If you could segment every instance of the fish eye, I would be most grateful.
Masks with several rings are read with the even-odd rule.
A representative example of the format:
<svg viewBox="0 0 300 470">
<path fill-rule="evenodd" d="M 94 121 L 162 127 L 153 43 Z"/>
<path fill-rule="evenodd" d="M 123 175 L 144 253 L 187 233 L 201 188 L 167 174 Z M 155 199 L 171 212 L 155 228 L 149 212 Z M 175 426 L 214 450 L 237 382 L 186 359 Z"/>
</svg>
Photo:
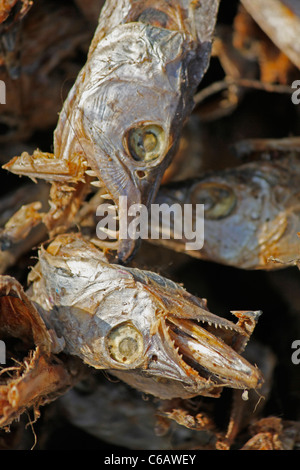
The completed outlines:
<svg viewBox="0 0 300 470">
<path fill-rule="evenodd" d="M 111 358 L 116 361 L 123 364 L 131 364 L 141 357 L 143 350 L 143 337 L 139 330 L 130 323 L 126 322 L 113 327 L 110 331 L 106 339 L 108 352 Z"/>
<path fill-rule="evenodd" d="M 205 218 L 215 220 L 223 218 L 229 215 L 233 210 L 236 204 L 237 200 L 236 196 L 232 188 L 227 185 L 221 183 L 213 182 L 199 183 L 193 190 L 191 195 L 191 199 L 193 204 L 204 204 Z"/>
<path fill-rule="evenodd" d="M 127 146 L 130 154 L 134 160 L 147 162 L 152 161 L 158 158 L 163 153 L 165 145 L 165 133 L 162 127 L 158 125 L 152 124 L 144 125 L 132 128 L 128 131 L 127 138 Z"/>
</svg>

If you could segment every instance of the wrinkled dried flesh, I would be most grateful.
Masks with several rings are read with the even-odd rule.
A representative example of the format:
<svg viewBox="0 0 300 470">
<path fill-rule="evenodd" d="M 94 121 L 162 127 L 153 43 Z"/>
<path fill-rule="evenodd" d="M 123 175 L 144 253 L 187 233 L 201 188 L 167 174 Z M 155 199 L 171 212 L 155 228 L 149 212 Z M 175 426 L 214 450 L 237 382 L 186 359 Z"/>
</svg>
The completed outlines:
<svg viewBox="0 0 300 470">
<path fill-rule="evenodd" d="M 152 201 L 164 172 L 176 148 L 182 124 L 191 111 L 193 104 L 193 94 L 208 65 L 212 39 L 219 1 L 197 3 L 191 6 L 190 1 L 170 2 L 133 2 L 128 0 L 117 9 L 114 2 L 107 1 L 101 12 L 97 29 L 89 51 L 88 59 L 65 103 L 54 136 L 54 150 L 55 156 L 37 151 L 33 156 L 26 154 L 12 160 L 5 168 L 15 173 L 62 183 L 83 181 L 82 177 L 88 175 L 95 179 L 90 184 L 106 188 L 102 196 L 112 201 L 118 217 L 118 196 L 127 195 L 128 204 L 141 202 L 147 205 Z M 144 128 L 151 128 L 147 135 L 151 135 L 153 145 L 153 129 L 157 129 L 157 151 L 146 157 L 144 153 L 138 163 L 128 145 L 128 134 Z M 73 213 L 72 208 L 64 211 L 65 222 L 56 211 L 51 211 L 45 221 L 51 235 L 66 229 Z M 124 107 L 123 93 L 115 90 L 115 81 L 127 87 L 133 86 L 132 95 L 138 95 L 138 99 L 129 109 L 136 108 L 133 115 L 122 112 Z M 108 235 L 117 241 L 120 259 L 124 260 L 133 255 L 136 245 L 132 239 L 121 240 L 116 232 Z M 102 115 L 102 93 L 113 102 L 115 122 L 104 128 L 111 116 L 101 118 L 101 130 L 93 115 Z M 158 92 L 166 102 L 165 106 L 153 106 L 153 95 L 152 88 L 156 89 L 155 100 Z M 132 54 L 138 56 L 134 60 L 120 61 L 123 52 L 130 58 Z M 131 86 L 126 77 L 132 68 L 135 77 Z M 73 168 L 74 154 L 82 167 L 80 176 L 80 168 Z M 132 50 L 125 44 L 135 40 L 135 46 Z M 52 205 L 60 206 L 58 200 L 52 198 Z M 154 81 L 151 88 L 149 81 L 149 75 Z M 94 99 L 93 93 L 99 94 L 99 99 Z M 109 107 L 105 106 L 105 112 L 110 113 Z M 73 198 L 67 205 L 72 206 Z M 146 54 L 147 60 L 140 58 Z M 117 133 L 113 129 L 113 125 L 117 127 Z M 107 54 L 111 57 L 108 64 Z M 173 71 L 174 66 L 179 72 Z M 114 142 L 117 135 L 119 140 Z M 63 228 L 58 227 L 62 222 Z"/>
<path fill-rule="evenodd" d="M 40 224 L 43 216 L 43 214 L 39 212 L 42 206 L 41 202 L 35 202 L 30 204 L 22 206 L 20 210 L 15 213 L 11 219 L 7 223 L 4 228 L 0 233 L 2 248 L 6 248 L 6 245 L 10 246 L 10 244 L 18 243 L 20 241 L 25 239 L 29 234 L 35 226 Z"/>
<path fill-rule="evenodd" d="M 35 150 L 31 156 L 28 152 L 23 152 L 20 157 L 15 157 L 2 167 L 15 174 L 27 176 L 32 179 L 39 178 L 48 181 L 53 181 L 65 183 L 72 183 L 80 181 L 85 181 L 84 177 L 86 168 L 86 162 L 82 158 L 76 155 L 73 159 L 70 155 L 68 160 L 59 159 L 53 154 Z"/>
<path fill-rule="evenodd" d="M 6 364 L 1 366 L 0 375 L 0 427 L 8 426 L 25 411 L 31 408 L 37 409 L 42 405 L 57 398 L 75 383 L 81 371 L 81 366 L 68 358 L 60 359 L 52 352 L 62 350 L 54 332 L 47 329 L 43 321 L 18 282 L 9 276 L 0 276 L 0 339 L 5 343 L 5 354 Z"/>
<path fill-rule="evenodd" d="M 2 228 L 0 230 L 0 274 L 4 274 L 8 268 L 15 265 L 22 255 L 30 253 L 34 246 L 38 246 L 41 242 L 47 238 L 47 234 L 46 227 L 41 223 L 42 219 L 42 212 L 39 211 L 40 206 L 44 212 L 49 209 L 48 203 L 49 191 L 48 185 L 42 183 L 38 185 L 33 184 L 25 185 L 13 193 L 9 194 L 0 200 L 0 224 Z"/>
<path fill-rule="evenodd" d="M 44 245 L 39 253 L 39 261 L 30 274 L 30 298 L 38 305 L 45 321 L 55 329 L 57 335 L 63 337 L 66 343 L 65 352 L 79 357 L 86 363 L 96 368 L 108 370 L 136 388 L 160 397 L 205 395 L 218 396 L 223 386 L 240 389 L 259 388 L 263 379 L 257 368 L 240 357 L 256 324 L 260 312 L 233 312 L 238 318 L 237 325 L 213 314 L 207 310 L 205 301 L 194 297 L 177 284 L 152 272 L 110 264 L 103 254 L 79 235 L 60 235 L 48 245 Z M 208 356 L 199 354 L 200 347 L 207 347 Z M 190 351 L 186 351 L 186 338 L 193 346 Z M 214 364 L 219 356 L 219 365 Z"/>
<path fill-rule="evenodd" d="M 54 136 L 54 152 L 58 158 L 68 159 L 71 154 L 82 154 L 86 159 L 90 168 L 91 175 L 96 177 L 95 183 L 105 187 L 104 193 L 118 211 L 118 200 L 121 195 L 127 196 L 129 205 L 136 203 L 150 204 L 156 192 L 164 171 L 176 148 L 182 123 L 191 112 L 193 91 L 200 80 L 208 63 L 218 1 L 195 4 L 191 7 L 190 2 L 133 2 L 128 0 L 117 8 L 114 2 L 107 1 L 100 14 L 98 26 L 88 54 L 88 61 L 79 76 L 64 105 Z M 133 255 L 135 244 L 133 240 L 118 240 L 119 246 L 119 256 L 123 261 Z M 147 128 L 144 149 L 139 148 L 137 154 L 132 149 L 132 140 L 127 136 Z M 135 100 L 124 114 L 123 86 Z M 147 151 L 150 133 L 152 141 L 156 130 L 156 152 Z M 160 106 L 154 104 L 160 95 L 165 104 Z M 125 53 L 126 63 L 119 60 Z M 104 106 L 103 98 L 112 105 Z M 134 78 L 128 83 L 128 74 Z M 111 58 L 108 67 L 107 55 Z M 153 82 L 150 86 L 149 76 Z M 194 65 L 199 61 L 198 68 Z M 126 45 L 134 43 L 133 47 Z"/>
<path fill-rule="evenodd" d="M 46 0 L 41 0 L 37 2 L 30 0 L 18 1 L 17 7 L 26 4 L 33 6 L 22 20 L 18 14 L 13 18 L 12 14 L 5 23 L 0 24 L 0 65 L 1 63 L 0 78 L 6 85 L 6 104 L 1 106 L 1 129 L 0 142 L 12 145 L 23 142 L 22 151 L 26 148 L 24 144 L 35 132 L 42 129 L 48 132 L 56 125 L 58 112 L 60 111 L 64 97 L 70 86 L 64 78 L 77 76 L 81 65 L 78 59 L 78 51 L 86 52 L 93 32 L 83 17 L 72 2 L 65 3 Z M 7 159 L 7 155 L 19 155 L 19 151 L 13 152 L 5 153 L 1 144 L 2 157 Z M 14 7 L 12 13 L 17 13 Z M 50 49 L 52 54 L 47 54 Z M 7 33 L 5 28 L 7 24 Z"/>
<path fill-rule="evenodd" d="M 64 393 L 77 382 L 80 368 L 77 364 L 68 364 L 68 358 L 64 363 L 54 357 L 42 354 L 39 348 L 35 348 L 28 356 L 23 358 L 23 362 L 13 366 L 2 369 L 0 377 L 0 427 L 7 426 L 20 417 L 20 415 L 32 408 L 37 409 L 41 406 L 54 400 Z"/>
<path fill-rule="evenodd" d="M 298 234 L 300 230 L 299 218 L 300 200 L 299 190 L 300 174 L 300 160 L 298 155 L 292 152 L 285 154 L 287 150 L 293 148 L 293 141 L 270 141 L 245 142 L 239 146 L 239 152 L 247 153 L 264 148 L 271 153 L 281 150 L 283 157 L 248 163 L 237 167 L 207 174 L 195 179 L 167 186 L 161 188 L 155 202 L 161 204 L 166 203 L 169 207 L 175 203 L 180 204 L 182 209 L 178 221 L 184 228 L 184 204 L 204 204 L 204 229 L 205 233 L 204 244 L 199 250 L 187 249 L 186 245 L 189 241 L 183 236 L 176 239 L 175 224 L 171 219 L 170 239 L 165 239 L 161 236 L 156 240 L 149 238 L 149 242 L 165 246 L 180 252 L 185 252 L 191 256 L 245 269 L 254 269 L 273 270 L 293 265 L 298 257 L 300 242 Z M 198 220 L 194 211 L 194 224 L 201 223 L 201 213 Z M 294 144 L 299 145 L 296 138 Z M 157 225 L 156 230 L 162 230 Z"/>
<path fill-rule="evenodd" d="M 299 449 L 300 441 L 300 426 L 299 422 L 285 421 L 280 418 L 274 417 L 267 417 L 269 418 L 264 418 L 255 423 L 250 427 L 250 431 L 253 437 L 250 438 L 243 446 L 240 450 L 295 450 Z"/>
</svg>

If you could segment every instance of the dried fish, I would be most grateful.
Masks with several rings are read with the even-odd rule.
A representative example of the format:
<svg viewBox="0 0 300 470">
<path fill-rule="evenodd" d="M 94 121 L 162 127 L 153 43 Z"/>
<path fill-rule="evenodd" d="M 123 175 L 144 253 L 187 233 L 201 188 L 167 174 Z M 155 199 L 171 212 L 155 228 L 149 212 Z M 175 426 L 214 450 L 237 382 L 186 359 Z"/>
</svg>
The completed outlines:
<svg viewBox="0 0 300 470">
<path fill-rule="evenodd" d="M 154 202 L 159 207 L 164 223 L 168 223 L 169 237 L 163 237 L 161 220 L 155 218 L 148 220 L 152 231 L 159 233 L 159 238 L 153 239 L 149 230 L 148 242 L 164 246 L 178 252 L 185 252 L 193 257 L 245 269 L 273 270 L 294 265 L 299 258 L 300 241 L 298 234 L 300 230 L 299 207 L 300 199 L 298 187 L 300 182 L 299 155 L 291 153 L 290 141 L 258 141 L 246 142 L 237 144 L 238 153 L 243 155 L 251 151 L 260 152 L 264 149 L 274 153 L 282 152 L 282 157 L 274 158 L 270 161 L 265 160 L 246 163 L 237 167 L 216 172 L 211 172 L 196 179 L 165 185 L 160 188 Z M 35 225 L 42 219 L 42 215 L 34 210 L 35 204 L 31 203 L 16 214 L 6 225 L 2 233 L 2 243 L 12 244 L 25 229 Z M 204 204 L 204 245 L 199 249 L 187 249 L 187 244 L 192 242 L 181 229 L 179 235 L 177 226 L 184 227 L 184 207 L 188 204 L 193 207 L 193 225 L 199 227 L 195 220 L 197 214 L 195 210 L 197 204 Z M 77 214 L 73 213 L 72 218 L 77 225 L 85 229 L 91 238 L 95 237 L 97 221 L 96 212 L 102 192 L 101 189 Z M 173 212 L 174 204 L 180 206 L 182 210 Z M 74 192 L 70 192 L 70 197 L 74 197 Z M 295 139 L 292 139 L 292 145 L 295 146 Z"/>
<path fill-rule="evenodd" d="M 291 154 L 287 156 L 269 161 L 260 161 L 244 164 L 238 167 L 211 173 L 200 178 L 167 186 L 161 187 L 155 202 L 163 208 L 163 204 L 170 208 L 175 204 L 192 204 L 194 208 L 196 204 L 204 204 L 204 246 L 199 250 L 190 250 L 185 252 L 191 256 L 245 269 L 259 269 L 270 270 L 295 265 L 295 261 L 299 259 L 300 241 L 298 234 L 300 230 L 299 208 L 300 200 L 299 188 L 300 180 L 300 160 L 298 155 Z M 171 219 L 169 214 L 171 228 L 171 240 L 160 238 L 156 240 L 149 238 L 150 242 L 164 245 L 176 251 L 186 251 L 187 237 L 174 239 L 176 219 Z M 183 210 L 179 214 L 185 214 Z"/>
<path fill-rule="evenodd" d="M 115 241 L 96 240 L 97 207 L 107 202 L 120 227 L 118 198 L 125 194 L 128 204 L 205 204 L 205 236 L 203 249 L 189 252 L 194 257 L 242 269 L 267 271 L 299 263 L 299 184 L 298 139 L 289 137 L 279 142 L 270 137 L 297 135 L 297 109 L 288 95 L 291 94 L 291 78 L 298 74 L 299 62 L 297 59 L 298 44 L 287 39 L 297 38 L 299 11 L 295 0 L 273 0 L 274 11 L 270 13 L 270 0 L 236 2 L 236 12 L 229 28 L 221 22 L 215 29 L 219 0 L 106 0 L 86 62 L 66 100 L 54 136 L 53 154 L 39 149 L 35 142 L 22 143 L 36 130 L 48 128 L 61 100 L 61 86 L 82 64 L 67 61 L 92 32 L 81 25 L 96 27 L 96 16 L 103 2 L 75 0 L 64 7 L 54 7 L 50 18 L 48 1 L 35 2 L 23 23 L 23 42 L 17 34 L 19 8 L 12 8 L 8 23 L 2 15 L 0 0 L 0 31 L 6 31 L 2 39 L 0 80 L 11 74 L 7 82 L 7 105 L 2 105 L 0 141 L 6 143 L 0 150 L 14 158 L 4 168 L 16 174 L 50 182 L 49 208 L 41 208 L 42 197 L 27 193 L 26 200 L 0 200 L 1 246 L 0 269 L 2 274 L 10 267 L 20 275 L 21 284 L 27 276 L 28 259 L 39 244 L 38 261 L 28 276 L 30 285 L 26 292 L 15 278 L 0 275 L 0 340 L 6 341 L 9 362 L 0 370 L 0 427 L 10 426 L 23 412 L 33 407 L 35 418 L 41 405 L 55 400 L 77 384 L 79 385 L 61 400 L 62 408 L 70 414 L 71 423 L 113 444 L 144 448 L 143 439 L 166 448 L 294 449 L 299 446 L 299 424 L 285 421 L 286 411 L 280 402 L 267 421 L 254 422 L 264 408 L 262 397 L 272 398 L 272 379 L 276 359 L 272 352 L 266 356 L 253 339 L 244 351 L 260 313 L 256 308 L 267 308 L 257 334 L 281 358 L 289 347 L 290 331 L 298 324 L 297 277 L 289 277 L 290 271 L 251 273 L 238 271 L 243 280 L 279 276 L 264 289 L 264 296 L 270 295 L 272 308 L 280 292 L 280 307 L 274 309 L 268 307 L 270 299 L 264 297 L 257 302 L 255 286 L 251 289 L 251 311 L 232 312 L 238 318 L 237 324 L 213 314 L 207 309 L 206 300 L 194 296 L 174 282 L 153 272 L 142 270 L 147 258 L 132 257 L 137 253 L 135 240 L 120 240 L 117 231 L 108 232 Z M 237 273 L 223 266 L 199 263 L 184 255 L 187 238 L 158 239 L 156 247 L 143 243 L 151 266 L 172 273 L 172 278 L 185 281 L 175 270 L 183 260 L 197 268 L 193 288 L 188 291 L 207 294 L 212 291 L 213 312 L 244 297 L 233 282 L 208 285 L 211 272 Z M 246 91 L 253 89 L 283 94 L 280 98 L 294 108 L 293 124 L 279 127 L 260 104 L 258 117 Z M 186 156 L 186 141 L 182 140 L 182 126 L 198 103 L 193 117 L 201 118 L 191 130 L 195 150 Z M 97 393 L 80 397 L 81 378 L 89 380 L 97 375 L 102 379 Z M 109 432 L 106 422 L 97 419 L 104 409 L 93 407 L 93 418 L 87 424 L 94 401 L 103 392 L 101 403 L 96 405 L 107 407 L 106 421 L 123 412 Z M 212 43 L 215 36 L 212 54 L 221 68 L 200 83 L 210 61 Z M 249 159 L 238 168 L 225 145 L 245 138 L 234 146 L 239 157 Z M 276 343 L 276 330 L 272 329 L 276 315 L 285 315 L 279 348 Z M 133 409 L 151 422 L 151 429 L 138 421 L 138 430 L 132 422 Z M 160 253 L 169 252 L 173 263 L 166 270 Z M 280 392 L 286 396 L 296 388 L 285 381 Z M 31 1 L 6 2 L 7 13 L 15 3 L 28 7 Z M 217 92 L 216 108 L 205 100 Z M 230 418 L 226 399 L 234 397 Z M 46 103 L 39 103 L 46 86 L 48 91 Z M 289 415 L 298 415 L 291 399 Z M 143 407 L 143 393 L 152 395 Z M 283 26 L 274 31 L 274 18 Z M 290 363 L 291 379 L 298 374 Z M 177 183 L 159 188 L 161 181 Z M 66 22 L 66 11 L 75 13 Z M 51 55 L 46 52 L 45 44 L 51 45 Z M 140 432 L 140 441 L 134 439 L 135 432 Z M 290 34 L 281 34 L 290 25 Z M 106 372 L 114 382 L 106 382 Z M 270 139 L 251 139 L 268 135 Z"/>
<path fill-rule="evenodd" d="M 40 248 L 39 262 L 29 279 L 33 282 L 29 294 L 49 328 L 54 328 L 57 335 L 63 337 L 66 344 L 64 351 L 68 354 L 78 356 L 87 364 L 100 369 L 105 369 L 136 388 L 161 398 L 186 397 L 201 395 L 217 397 L 223 387 L 242 389 L 256 389 L 262 384 L 261 372 L 240 356 L 255 326 L 261 312 L 231 312 L 240 319 L 236 325 L 209 312 L 204 301 L 189 294 L 182 287 L 154 273 L 108 263 L 103 254 L 79 235 L 59 235 L 47 248 Z"/>
<path fill-rule="evenodd" d="M 69 168 L 70 175 L 80 180 L 73 166 L 74 160 L 81 161 L 83 171 L 87 170 L 97 178 L 96 184 L 103 187 L 117 208 L 119 196 L 124 195 L 128 198 L 128 206 L 137 203 L 149 205 L 153 200 L 164 172 L 176 148 L 184 121 L 192 111 L 194 93 L 208 66 L 219 0 L 196 2 L 184 0 L 165 3 L 160 0 L 139 2 L 128 0 L 116 3 L 108 0 L 101 11 L 98 26 L 91 44 L 86 64 L 80 73 L 63 107 L 54 136 L 54 153 L 52 157 L 53 169 L 49 168 L 50 160 L 38 154 L 33 157 L 24 154 L 4 167 L 17 174 L 26 174 L 35 178 L 50 178 L 55 181 L 61 181 L 62 176 L 56 168 Z M 118 255 L 123 261 L 133 255 L 136 243 L 133 239 L 119 240 Z M 57 227 L 58 216 L 54 213 L 52 217 Z"/>
<path fill-rule="evenodd" d="M 285 421 L 277 417 L 269 417 L 260 420 L 251 426 L 251 432 L 253 436 L 249 440 L 242 448 L 241 450 L 298 450 L 300 442 L 300 427 L 299 422 Z"/>
<path fill-rule="evenodd" d="M 155 397 L 147 396 L 147 400 L 143 399 L 143 394 L 110 376 L 109 380 L 97 371 L 95 371 L 58 399 L 57 403 L 58 410 L 75 426 L 105 442 L 131 449 L 181 449 L 183 441 L 185 449 L 208 449 L 215 450 L 217 446 L 233 443 L 241 430 L 247 429 L 247 424 L 260 417 L 264 402 L 268 399 L 272 384 L 273 370 L 275 365 L 274 356 L 269 349 L 251 340 L 245 351 L 245 355 L 253 363 L 257 363 L 260 370 L 263 370 L 264 382 L 259 392 L 265 398 L 258 403 L 257 390 L 249 391 L 249 400 L 244 402 L 239 392 L 235 398 L 235 404 L 229 425 L 224 424 L 225 430 L 218 428 L 215 423 L 214 414 L 213 400 L 199 396 L 189 400 L 178 399 L 166 400 L 159 400 Z M 136 430 L 132 431 L 132 419 L 134 420 Z M 227 422 L 227 414 L 223 406 L 224 415 Z M 243 436 L 242 445 L 247 440 Z"/>
<path fill-rule="evenodd" d="M 60 342 L 53 331 L 48 330 L 39 314 L 19 283 L 15 279 L 8 276 L 0 276 L 0 337 L 6 346 L 6 364 L 1 366 L 0 377 L 0 428 L 6 427 L 19 418 L 22 413 L 32 408 L 37 412 L 40 406 L 52 401 L 65 392 L 83 377 L 81 363 L 72 357 L 61 359 L 56 354 L 61 349 Z"/>
</svg>

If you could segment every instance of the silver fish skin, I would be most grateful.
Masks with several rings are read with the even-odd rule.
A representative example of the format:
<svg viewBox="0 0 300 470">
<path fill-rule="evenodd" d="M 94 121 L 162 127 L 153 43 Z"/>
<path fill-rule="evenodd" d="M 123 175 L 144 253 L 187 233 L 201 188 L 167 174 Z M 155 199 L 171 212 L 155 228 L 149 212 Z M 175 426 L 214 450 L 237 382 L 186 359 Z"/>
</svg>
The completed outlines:
<svg viewBox="0 0 300 470">
<path fill-rule="evenodd" d="M 186 250 L 186 245 L 189 241 L 184 236 L 180 239 L 174 239 L 173 222 L 171 218 L 171 238 L 152 240 L 148 238 L 150 242 L 162 245 L 179 252 L 185 252 L 193 257 L 239 268 L 253 270 L 274 270 L 294 265 L 299 258 L 300 242 L 299 236 L 300 228 L 300 195 L 299 191 L 300 179 L 300 160 L 298 155 L 291 155 L 272 161 L 256 161 L 233 168 L 210 173 L 196 179 L 161 187 L 154 203 L 161 205 L 166 204 L 170 207 L 174 204 L 180 204 L 184 215 L 184 204 L 204 204 L 204 244 L 200 250 Z"/>
<path fill-rule="evenodd" d="M 154 273 L 108 263 L 103 253 L 79 236 L 69 234 L 57 237 L 49 246 L 40 248 L 38 265 L 33 270 L 30 277 L 31 287 L 27 293 L 49 328 L 53 328 L 57 336 L 65 341 L 65 353 L 79 357 L 87 364 L 97 369 L 105 369 L 137 389 L 161 398 L 186 397 L 201 395 L 217 397 L 224 386 L 239 389 L 256 389 L 264 382 L 258 368 L 245 360 L 241 354 L 256 324 L 260 312 L 232 312 L 239 319 L 237 324 L 209 312 L 205 300 L 194 297 L 179 285 Z"/>
<path fill-rule="evenodd" d="M 101 12 L 97 29 L 89 50 L 88 58 L 65 102 L 54 135 L 54 153 L 56 158 L 68 161 L 72 155 L 79 155 L 84 158 L 115 205 L 118 206 L 119 196 L 128 196 L 128 206 L 139 203 L 149 205 L 155 196 L 165 169 L 169 164 L 176 149 L 183 124 L 192 111 L 194 93 L 209 64 L 219 0 L 206 0 L 198 2 L 184 0 L 174 1 L 107 0 Z M 133 255 L 137 241 L 126 239 L 119 241 L 119 260 L 124 261 Z"/>
</svg>

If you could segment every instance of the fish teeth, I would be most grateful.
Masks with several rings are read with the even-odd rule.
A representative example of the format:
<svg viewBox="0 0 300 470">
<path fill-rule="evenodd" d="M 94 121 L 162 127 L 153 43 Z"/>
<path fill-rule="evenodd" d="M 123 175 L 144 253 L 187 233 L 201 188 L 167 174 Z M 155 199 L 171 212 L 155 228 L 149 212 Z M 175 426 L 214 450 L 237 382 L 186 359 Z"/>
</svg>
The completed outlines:
<svg viewBox="0 0 300 470">
<path fill-rule="evenodd" d="M 101 198 L 104 199 L 108 199 L 108 200 L 112 199 L 111 195 L 107 193 L 108 194 L 101 194 Z"/>
<path fill-rule="evenodd" d="M 85 173 L 89 176 L 96 177 L 97 175 L 95 171 L 93 170 L 86 170 Z"/>
<path fill-rule="evenodd" d="M 98 180 L 90 182 L 91 185 L 97 187 L 103 187 L 103 185 L 99 180 L 97 181 Z"/>
<path fill-rule="evenodd" d="M 101 231 L 102 231 L 113 238 L 118 238 L 119 232 L 120 231 L 115 231 L 110 229 L 106 227 L 101 227 Z"/>
</svg>

